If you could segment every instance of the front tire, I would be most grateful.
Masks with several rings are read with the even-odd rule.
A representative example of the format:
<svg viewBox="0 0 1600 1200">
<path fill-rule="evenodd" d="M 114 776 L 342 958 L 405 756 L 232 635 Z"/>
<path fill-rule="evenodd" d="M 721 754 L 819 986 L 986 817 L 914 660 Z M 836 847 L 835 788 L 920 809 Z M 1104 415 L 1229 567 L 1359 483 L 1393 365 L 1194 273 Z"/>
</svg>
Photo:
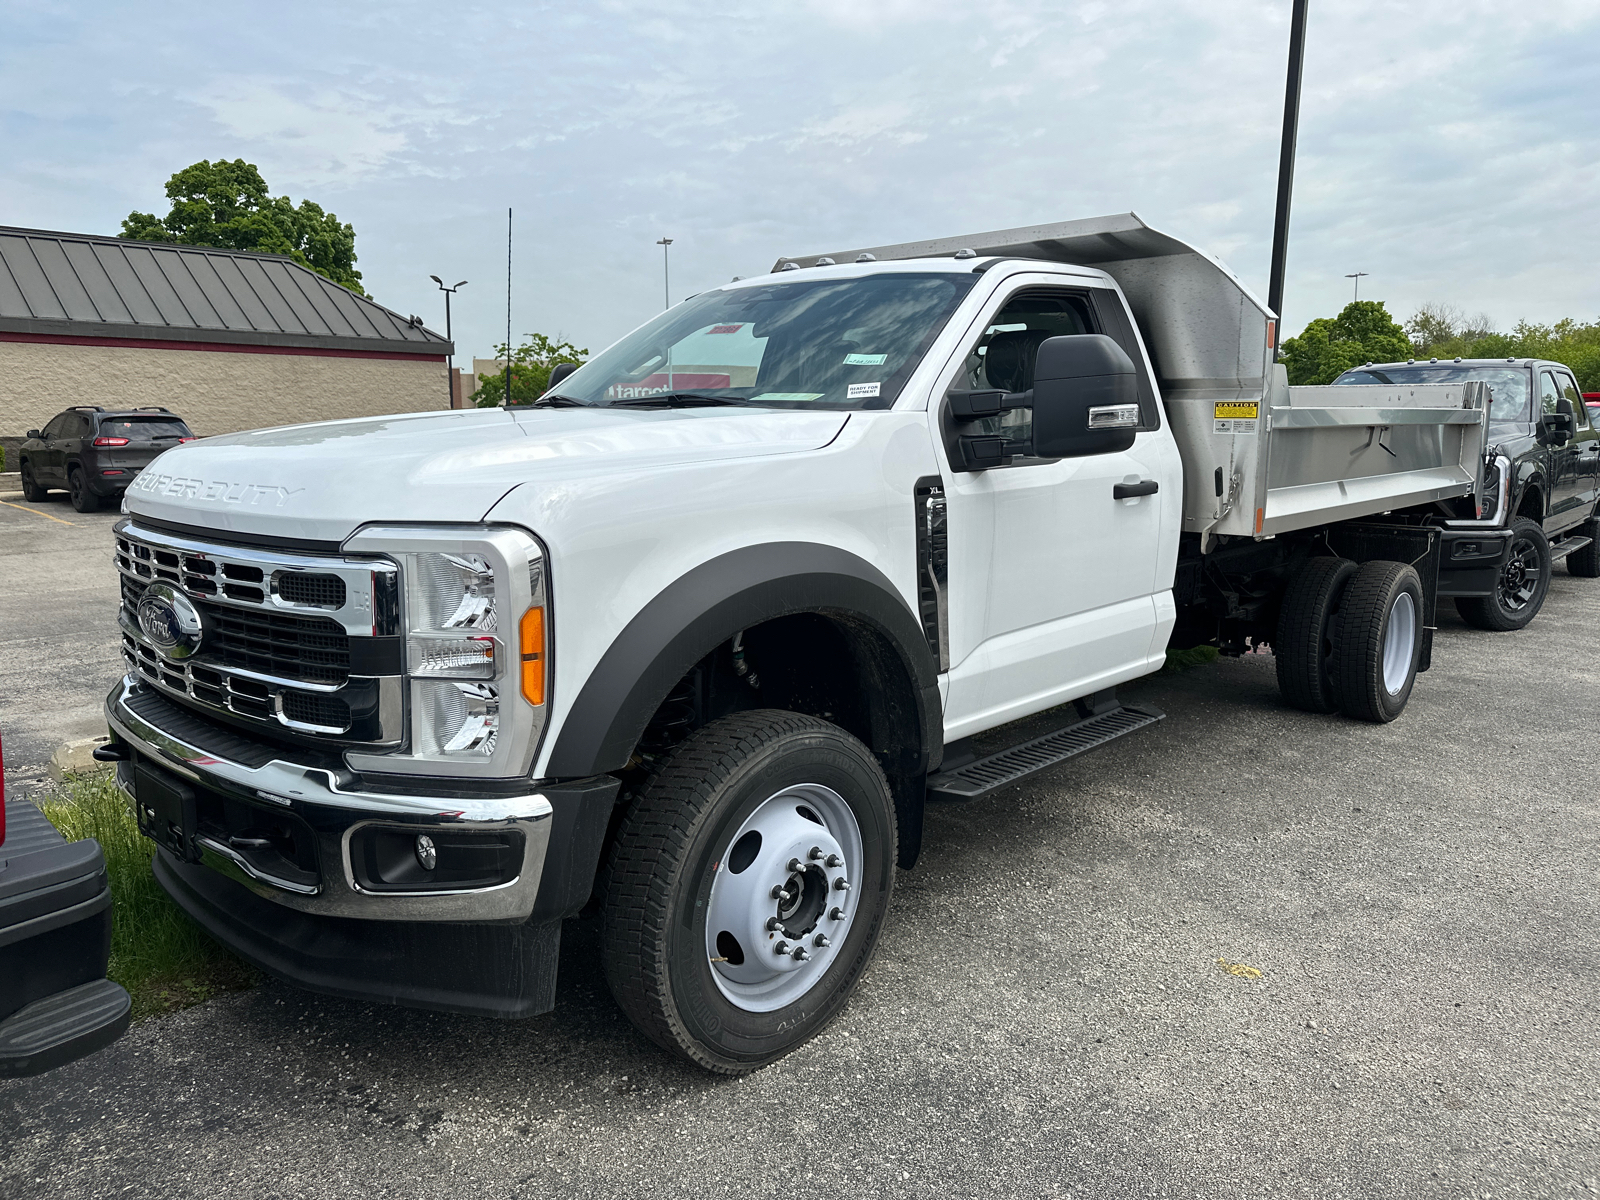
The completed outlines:
<svg viewBox="0 0 1600 1200">
<path fill-rule="evenodd" d="M 1391 722 L 1403 712 L 1415 682 L 1424 638 L 1422 581 L 1415 569 L 1405 563 L 1377 560 L 1361 564 L 1346 588 L 1342 604 L 1343 626 L 1339 657 L 1340 706 L 1347 716 L 1376 723 Z"/>
<path fill-rule="evenodd" d="M 641 789 L 623 822 L 610 855 L 602 914 L 602 955 L 609 984 L 620 1007 L 635 1025 L 660 1046 L 708 1070 L 730 1075 L 747 1073 L 778 1059 L 813 1037 L 840 1011 L 872 957 L 887 915 L 897 847 L 894 801 L 887 780 L 870 750 L 844 730 L 813 717 L 763 709 L 724 718 L 700 729 L 682 743 Z"/>
<path fill-rule="evenodd" d="M 1456 604 L 1459 614 L 1468 624 L 1480 629 L 1499 632 L 1519 630 L 1527 626 L 1538 613 L 1546 597 L 1552 572 L 1551 552 L 1548 540 L 1539 522 L 1520 516 L 1511 523 L 1512 546 L 1492 594 L 1486 597 L 1458 598 Z"/>
<path fill-rule="evenodd" d="M 45 501 L 48 497 L 49 489 L 39 484 L 36 479 L 31 461 L 24 460 L 20 466 L 21 483 L 24 499 L 35 503 Z"/>
</svg>

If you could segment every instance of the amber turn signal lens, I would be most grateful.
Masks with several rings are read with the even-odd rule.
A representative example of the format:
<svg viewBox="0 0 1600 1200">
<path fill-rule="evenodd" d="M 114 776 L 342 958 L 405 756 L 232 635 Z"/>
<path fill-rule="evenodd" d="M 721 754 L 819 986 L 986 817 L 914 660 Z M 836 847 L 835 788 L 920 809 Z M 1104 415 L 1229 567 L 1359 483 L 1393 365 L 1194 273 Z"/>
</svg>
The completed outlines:
<svg viewBox="0 0 1600 1200">
<path fill-rule="evenodd" d="M 519 630 L 521 677 L 521 690 L 524 697 L 530 704 L 537 706 L 543 705 L 545 701 L 545 628 L 543 607 L 532 607 L 521 618 Z"/>
</svg>

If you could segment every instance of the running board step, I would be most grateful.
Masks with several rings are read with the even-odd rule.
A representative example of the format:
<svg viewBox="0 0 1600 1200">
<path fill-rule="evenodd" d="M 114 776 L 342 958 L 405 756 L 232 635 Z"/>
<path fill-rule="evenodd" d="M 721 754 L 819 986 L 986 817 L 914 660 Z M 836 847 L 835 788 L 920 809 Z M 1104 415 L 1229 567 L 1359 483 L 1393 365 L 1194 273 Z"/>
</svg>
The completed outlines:
<svg viewBox="0 0 1600 1200">
<path fill-rule="evenodd" d="M 927 794 L 946 799 L 973 799 L 1163 720 L 1166 714 L 1152 707 L 1131 705 L 1113 708 L 1041 737 L 967 764 L 928 776 Z"/>
<path fill-rule="evenodd" d="M 1551 552 L 1552 562 L 1560 561 L 1573 552 L 1589 545 L 1593 539 L 1586 537 L 1574 536 L 1552 545 Z"/>
</svg>

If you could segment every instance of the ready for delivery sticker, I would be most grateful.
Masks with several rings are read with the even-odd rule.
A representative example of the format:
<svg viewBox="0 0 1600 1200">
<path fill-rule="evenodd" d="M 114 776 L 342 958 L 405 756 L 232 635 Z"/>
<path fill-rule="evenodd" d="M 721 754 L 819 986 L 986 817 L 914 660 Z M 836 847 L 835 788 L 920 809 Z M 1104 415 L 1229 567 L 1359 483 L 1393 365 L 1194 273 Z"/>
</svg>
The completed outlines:
<svg viewBox="0 0 1600 1200">
<path fill-rule="evenodd" d="M 1214 432 L 1221 433 L 1253 434 L 1257 432 L 1257 421 L 1259 414 L 1259 401 L 1219 401 L 1214 403 Z"/>
</svg>

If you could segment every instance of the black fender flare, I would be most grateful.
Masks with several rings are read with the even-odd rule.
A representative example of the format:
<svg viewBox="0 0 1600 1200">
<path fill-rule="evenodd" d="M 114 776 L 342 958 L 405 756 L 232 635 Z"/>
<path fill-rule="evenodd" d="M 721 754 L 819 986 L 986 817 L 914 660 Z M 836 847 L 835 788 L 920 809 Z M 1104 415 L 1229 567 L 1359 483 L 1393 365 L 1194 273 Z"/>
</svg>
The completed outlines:
<svg viewBox="0 0 1600 1200">
<path fill-rule="evenodd" d="M 781 616 L 810 612 L 831 616 L 874 633 L 905 672 L 914 713 L 896 714 L 916 743 L 900 764 L 885 764 L 896 784 L 902 827 L 902 860 L 920 844 L 922 776 L 942 759 L 943 730 L 937 668 L 920 622 L 884 574 L 861 557 L 836 547 L 802 541 L 751 545 L 713 558 L 685 573 L 655 596 L 620 632 L 585 681 L 561 725 L 544 774 L 556 778 L 579 778 L 622 770 L 669 690 L 701 659 L 742 630 Z"/>
</svg>

